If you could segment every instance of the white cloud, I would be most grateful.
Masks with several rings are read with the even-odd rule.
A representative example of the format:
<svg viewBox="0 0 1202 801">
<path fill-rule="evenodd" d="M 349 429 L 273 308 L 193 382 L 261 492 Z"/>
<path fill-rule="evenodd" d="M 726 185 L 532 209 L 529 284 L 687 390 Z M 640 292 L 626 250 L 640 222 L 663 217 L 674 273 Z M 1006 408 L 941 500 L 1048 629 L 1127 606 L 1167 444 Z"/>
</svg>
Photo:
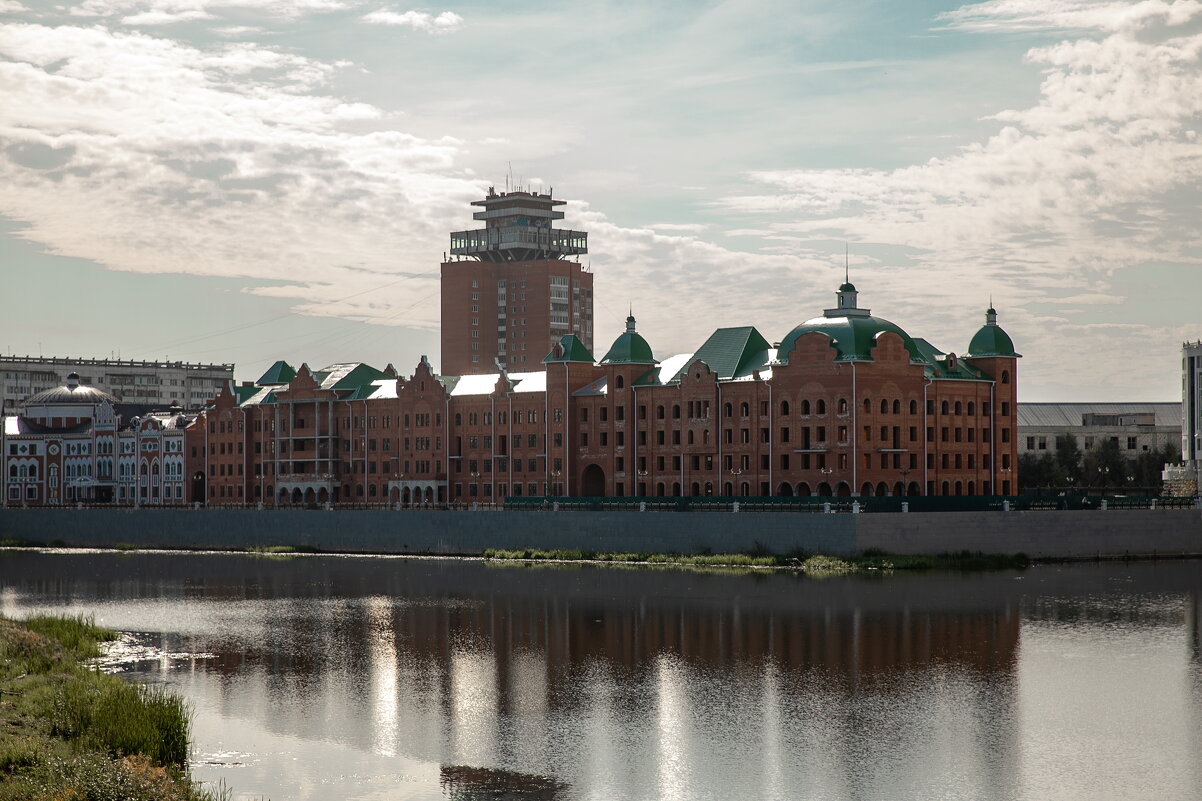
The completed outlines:
<svg viewBox="0 0 1202 801">
<path fill-rule="evenodd" d="M 68 13 L 74 17 L 118 18 L 126 25 L 158 25 L 215 17 L 214 10 L 231 10 L 256 11 L 286 18 L 298 17 L 307 14 L 341 10 L 356 4 L 360 0 L 84 0 L 84 2 L 68 7 Z"/>
<path fill-rule="evenodd" d="M 248 278 L 250 283 L 287 281 L 283 294 L 305 300 L 307 312 L 428 328 L 436 326 L 437 304 L 427 304 L 402 317 L 397 312 L 413 294 L 437 288 L 437 274 L 398 280 L 436 270 L 445 238 L 481 187 L 454 166 L 460 143 L 448 138 L 431 140 L 388 129 L 353 133 L 344 128 L 380 117 L 380 110 L 319 93 L 334 66 L 244 43 L 203 50 L 141 33 L 117 33 L 101 28 L 0 24 L 0 173 L 0 213 L 30 225 L 22 234 L 60 254 L 91 259 L 117 270 L 151 273 L 171 272 Z M 390 288 L 331 305 L 328 300 L 386 284 Z"/>
<path fill-rule="evenodd" d="M 724 198 L 721 207 L 742 212 L 791 248 L 819 241 L 853 241 L 853 250 L 892 248 L 895 254 L 872 273 L 872 288 L 896 302 L 944 309 L 933 325 L 936 335 L 963 329 L 988 291 L 1005 294 L 998 299 L 1027 355 L 1029 375 L 1044 381 L 1066 368 L 1062 342 L 1074 341 L 1079 352 L 1103 353 L 1116 371 L 1147 354 L 1148 338 L 1102 338 L 1098 330 L 1043 318 L 1018 307 L 1037 302 L 1124 305 L 1096 289 L 1124 272 L 1153 264 L 1202 265 L 1196 246 L 1197 209 L 1202 200 L 1202 155 L 1195 133 L 1202 110 L 1202 34 L 1197 33 L 1202 3 L 1149 0 L 1135 4 L 999 0 L 963 8 L 946 18 L 977 29 L 1086 26 L 1101 33 L 1030 50 L 1028 58 L 1045 69 L 1039 102 L 1028 108 L 1001 112 L 992 117 L 1003 126 L 987 140 L 962 147 L 959 153 L 896 169 L 766 170 L 752 175 L 767 191 Z M 1179 342 L 1158 340 L 1157 348 L 1175 349 Z"/>
<path fill-rule="evenodd" d="M 1099 30 L 1114 31 L 1138 28 L 1157 22 L 1179 26 L 1197 15 L 1202 7 L 1196 0 L 1140 0 L 1134 3 L 1109 0 L 989 0 L 989 2 L 967 5 L 939 16 L 947 28 L 989 32 L 1022 31 L 1057 29 Z"/>
<path fill-rule="evenodd" d="M 28 10 L 25 6 L 17 0 L 0 0 L 0 13 L 16 13 Z"/>
<path fill-rule="evenodd" d="M 381 9 L 365 15 L 361 18 L 364 22 L 383 25 L 407 27 L 428 33 L 449 33 L 458 30 L 463 24 L 463 17 L 454 12 L 444 11 L 436 15 L 424 11 L 412 10 L 404 12 L 398 12 Z"/>
</svg>

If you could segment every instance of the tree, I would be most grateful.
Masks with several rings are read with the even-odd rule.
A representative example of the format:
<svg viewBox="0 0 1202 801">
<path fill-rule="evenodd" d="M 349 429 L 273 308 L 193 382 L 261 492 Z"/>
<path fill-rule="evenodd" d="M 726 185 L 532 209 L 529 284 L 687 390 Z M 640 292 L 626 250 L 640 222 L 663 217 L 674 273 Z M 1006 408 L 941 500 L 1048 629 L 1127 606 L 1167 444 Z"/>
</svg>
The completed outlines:
<svg viewBox="0 0 1202 801">
<path fill-rule="evenodd" d="M 1070 480 L 1075 484 L 1080 485 L 1082 476 L 1082 455 L 1075 437 L 1071 433 L 1056 437 L 1056 451 L 1055 460 L 1064 478 L 1064 484 Z"/>
</svg>

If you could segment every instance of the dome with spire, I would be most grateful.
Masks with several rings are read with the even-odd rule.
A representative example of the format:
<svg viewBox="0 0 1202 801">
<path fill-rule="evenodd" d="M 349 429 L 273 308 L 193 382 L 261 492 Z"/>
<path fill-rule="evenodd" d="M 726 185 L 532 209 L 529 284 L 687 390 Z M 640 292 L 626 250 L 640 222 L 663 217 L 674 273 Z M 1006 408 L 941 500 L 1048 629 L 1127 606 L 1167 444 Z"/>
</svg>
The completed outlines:
<svg viewBox="0 0 1202 801">
<path fill-rule="evenodd" d="M 78 373 L 72 372 L 67 377 L 66 385 L 41 391 L 27 398 L 24 402 L 26 408 L 66 405 L 96 405 L 106 401 L 113 405 L 118 402 L 114 396 L 97 388 L 80 384 Z"/>
<path fill-rule="evenodd" d="M 1021 355 L 1015 352 L 1013 343 L 1010 337 L 997 323 L 997 311 L 991 306 L 986 313 L 986 322 L 973 337 L 965 356 L 974 358 L 991 357 L 1003 357 L 1016 358 Z"/>
<path fill-rule="evenodd" d="M 599 364 L 658 364 L 653 356 L 652 349 L 643 337 L 637 333 L 635 319 L 631 313 L 626 320 L 626 330 L 615 341 Z"/>
<path fill-rule="evenodd" d="M 881 333 L 890 332 L 899 335 L 912 358 L 922 360 L 917 344 L 902 328 L 887 320 L 872 315 L 871 310 L 858 307 L 857 301 L 858 291 L 848 280 L 838 289 L 836 307 L 825 310 L 823 316 L 804 321 L 787 334 L 780 343 L 777 358 L 784 361 L 793 350 L 798 339 L 805 334 L 813 332 L 823 333 L 830 338 L 837 352 L 836 361 L 863 361 L 872 359 L 871 353 Z"/>
</svg>

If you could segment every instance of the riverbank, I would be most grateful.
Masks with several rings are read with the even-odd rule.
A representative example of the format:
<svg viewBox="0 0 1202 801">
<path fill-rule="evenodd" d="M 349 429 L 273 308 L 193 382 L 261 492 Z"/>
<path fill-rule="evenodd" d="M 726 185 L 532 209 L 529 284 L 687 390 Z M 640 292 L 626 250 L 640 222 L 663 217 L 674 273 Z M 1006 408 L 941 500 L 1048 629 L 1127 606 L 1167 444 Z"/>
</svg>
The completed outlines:
<svg viewBox="0 0 1202 801">
<path fill-rule="evenodd" d="M 817 576 L 839 575 L 871 571 L 916 570 L 979 570 L 1024 569 L 1033 563 L 1026 554 L 987 554 L 967 552 L 931 555 L 900 555 L 874 551 L 855 556 L 837 557 L 819 554 L 809 555 L 802 553 L 783 555 L 752 553 L 704 554 L 600 553 L 585 551 L 501 550 L 486 549 L 482 555 L 485 560 L 518 563 L 572 563 L 709 568 L 781 569 Z"/>
<path fill-rule="evenodd" d="M 823 554 L 845 557 L 875 552 L 914 556 L 967 552 L 987 554 L 1026 554 L 1033 559 L 1121 558 L 1202 555 L 1202 513 L 1188 509 L 1154 509 L 882 513 L 553 511 L 295 510 L 37 509 L 0 509 L 0 540 L 36 542 L 75 547 L 120 547 L 192 550 L 224 550 L 280 546 L 315 549 L 321 552 L 480 556 L 487 550 L 546 550 L 703 555 L 708 553 Z"/>
<path fill-rule="evenodd" d="M 99 643 L 116 639 L 116 633 L 96 626 L 85 618 L 38 617 L 22 622 L 0 617 L 0 801 L 67 799 L 98 801 L 218 801 L 218 796 L 197 787 L 188 779 L 188 711 L 182 699 L 172 693 L 127 682 L 85 666 L 82 661 L 99 656 Z"/>
</svg>

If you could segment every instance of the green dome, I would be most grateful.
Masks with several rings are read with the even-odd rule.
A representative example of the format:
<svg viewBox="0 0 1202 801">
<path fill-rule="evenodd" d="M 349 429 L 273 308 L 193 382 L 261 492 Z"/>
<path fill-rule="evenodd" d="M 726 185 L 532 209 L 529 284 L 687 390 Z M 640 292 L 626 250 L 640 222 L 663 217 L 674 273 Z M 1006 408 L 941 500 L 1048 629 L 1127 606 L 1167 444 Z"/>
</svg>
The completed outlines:
<svg viewBox="0 0 1202 801">
<path fill-rule="evenodd" d="M 922 360 L 917 346 L 909 335 L 897 325 L 887 320 L 869 315 L 849 316 L 824 316 L 805 321 L 793 329 L 782 341 L 778 350 L 778 359 L 785 360 L 794 349 L 797 339 L 807 333 L 816 332 L 825 334 L 832 339 L 838 353 L 836 361 L 871 360 L 871 351 L 880 333 L 891 332 L 900 336 L 913 359 Z"/>
<path fill-rule="evenodd" d="M 980 328 L 971 340 L 966 357 L 1018 357 L 1014 350 L 1013 342 L 1003 329 L 997 325 L 997 312 L 991 305 L 986 312 L 986 324 Z"/>
<path fill-rule="evenodd" d="M 644 338 L 635 331 L 635 319 L 628 315 L 626 331 L 617 338 L 599 364 L 656 364 L 651 348 Z"/>
<path fill-rule="evenodd" d="M 839 292 L 855 292 L 857 291 L 854 285 L 849 282 L 847 282 L 839 287 Z"/>
<path fill-rule="evenodd" d="M 999 326 L 995 324 L 988 324 L 981 327 L 971 340 L 966 357 L 1016 357 L 1013 342 L 1007 333 Z"/>
</svg>

